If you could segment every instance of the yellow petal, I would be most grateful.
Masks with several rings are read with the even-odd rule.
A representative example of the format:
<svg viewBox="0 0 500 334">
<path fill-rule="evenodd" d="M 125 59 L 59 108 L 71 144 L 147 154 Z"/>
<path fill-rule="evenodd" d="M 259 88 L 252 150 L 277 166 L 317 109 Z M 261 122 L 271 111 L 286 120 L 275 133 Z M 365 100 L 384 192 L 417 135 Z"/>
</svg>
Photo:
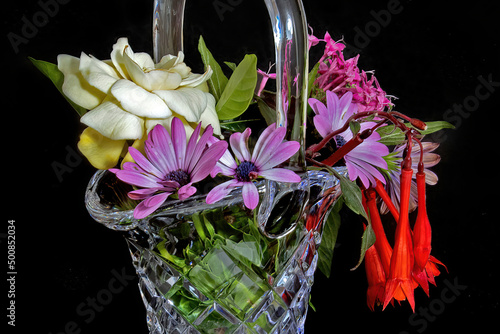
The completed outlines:
<svg viewBox="0 0 500 334">
<path fill-rule="evenodd" d="M 144 145 L 146 138 L 147 140 L 147 135 L 145 131 L 143 138 L 135 140 L 131 147 L 133 147 L 138 150 L 145 156 L 145 148 L 144 150 L 145 145 Z M 123 167 L 123 164 L 126 162 L 135 162 L 129 152 L 127 152 L 124 158 L 121 163 L 121 167 Z"/>
<path fill-rule="evenodd" d="M 92 109 L 98 106 L 102 101 L 107 96 L 96 88 L 91 86 L 84 78 L 79 69 L 80 65 L 80 59 L 72 56 L 62 54 L 57 57 L 58 65 L 58 69 L 64 74 L 64 81 L 62 86 L 62 90 L 65 96 L 78 105 L 87 109 Z"/>
<path fill-rule="evenodd" d="M 94 167 L 98 169 L 108 169 L 116 166 L 120 157 L 121 153 L 126 142 L 125 140 L 112 140 L 102 135 L 94 129 L 88 127 L 81 133 L 80 140 L 78 143 L 78 148 Z"/>
</svg>

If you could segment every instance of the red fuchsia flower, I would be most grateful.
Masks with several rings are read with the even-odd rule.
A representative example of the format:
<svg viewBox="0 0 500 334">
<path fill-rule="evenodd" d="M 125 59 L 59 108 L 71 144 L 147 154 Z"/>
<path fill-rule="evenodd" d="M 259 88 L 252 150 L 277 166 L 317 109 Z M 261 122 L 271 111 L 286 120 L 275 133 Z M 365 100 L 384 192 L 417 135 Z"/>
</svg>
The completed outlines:
<svg viewBox="0 0 500 334">
<path fill-rule="evenodd" d="M 414 290 L 412 277 L 413 261 L 413 247 L 411 235 L 411 231 L 409 221 L 409 202 L 411 182 L 413 171 L 409 168 L 409 164 L 405 163 L 401 173 L 401 206 L 399 218 L 395 234 L 395 242 L 391 259 L 390 271 L 386 281 L 384 304 L 384 309 L 393 298 L 397 300 L 407 299 L 414 312 L 415 309 Z"/>
<path fill-rule="evenodd" d="M 355 180 L 359 178 L 365 188 L 375 185 L 377 180 L 385 181 L 383 176 L 377 168 L 387 169 L 387 163 L 383 157 L 389 153 L 388 147 L 378 142 L 380 135 L 374 131 L 370 136 L 344 156 L 344 160 L 351 180 Z M 331 91 L 326 91 L 327 106 L 316 99 L 310 98 L 309 103 L 315 114 L 313 121 L 316 128 L 319 133 L 323 138 L 341 128 L 347 119 L 357 112 L 357 105 L 352 102 L 352 93 L 348 92 L 339 99 L 335 93 Z M 354 137 L 352 133 L 349 129 L 335 136 L 337 150 Z M 377 124 L 373 122 L 362 122 L 360 132 L 374 127 Z"/>
<path fill-rule="evenodd" d="M 383 304 L 385 295 L 386 276 L 380 257 L 374 245 L 373 245 L 366 251 L 365 256 L 365 269 L 367 277 L 368 286 L 367 293 L 367 304 L 371 311 L 374 311 L 374 306 L 376 305 Z"/>
<path fill-rule="evenodd" d="M 373 188 L 368 188 L 364 193 L 366 201 L 366 208 L 365 210 L 370 218 L 371 225 L 376 237 L 376 240 L 374 245 L 376 248 L 386 276 L 389 275 L 391 259 L 393 251 L 387 238 L 379 213 L 376 200 L 376 194 Z"/>
<path fill-rule="evenodd" d="M 439 147 L 439 143 L 427 142 L 422 142 L 423 152 L 423 157 L 425 180 L 425 184 L 434 185 L 438 182 L 438 177 L 433 171 L 429 169 L 439 163 L 440 159 L 440 155 L 432 152 Z M 386 190 L 397 210 L 399 210 L 400 196 L 400 177 L 401 173 L 399 168 L 389 168 L 389 174 L 386 180 Z M 406 147 L 406 144 L 396 147 L 390 154 L 388 158 L 391 162 L 390 164 L 397 166 L 403 161 L 403 154 Z M 411 168 L 414 172 L 415 178 L 418 171 L 418 162 L 420 161 L 421 153 L 421 146 L 413 143 L 411 153 L 412 161 L 417 161 L 412 163 Z M 414 211 L 418 205 L 418 194 L 416 182 L 412 180 L 411 185 L 409 208 L 410 212 Z M 386 214 L 389 210 L 386 204 L 388 202 L 383 202 L 381 205 L 381 213 Z"/>
<path fill-rule="evenodd" d="M 253 182 L 256 178 L 261 177 L 274 181 L 287 182 L 300 182 L 302 178 L 293 171 L 283 168 L 273 168 L 284 162 L 294 155 L 300 148 L 300 144 L 295 141 L 283 141 L 287 130 L 283 127 L 276 128 L 276 124 L 270 124 L 263 132 L 257 141 L 251 154 L 248 145 L 248 140 L 251 133 L 250 127 L 242 133 L 237 132 L 231 135 L 230 140 L 230 145 L 232 150 L 238 161 L 238 163 L 228 151 L 223 155 L 212 172 L 212 176 L 220 173 L 234 178 L 221 184 L 212 189 L 207 196 L 206 201 L 209 204 L 217 202 L 226 196 L 235 187 L 242 187 L 242 193 L 245 206 L 250 209 L 254 209 L 258 204 L 259 198 L 258 190 Z"/>
<path fill-rule="evenodd" d="M 129 152 L 135 162 L 125 162 L 122 169 L 109 169 L 122 181 L 139 188 L 128 193 L 129 197 L 134 200 L 142 200 L 134 210 L 134 218 L 141 219 L 147 217 L 162 205 L 169 196 L 176 193 L 180 200 L 186 199 L 195 193 L 197 189 L 192 184 L 207 178 L 219 159 L 227 149 L 227 142 L 220 141 L 208 147 L 207 142 L 213 134 L 212 126 L 208 125 L 200 138 L 201 122 L 195 129 L 188 142 L 182 121 L 177 118 L 173 118 L 171 128 L 171 134 L 161 125 L 155 126 L 149 133 L 145 145 L 146 156 L 133 147 L 129 147 Z"/>
<path fill-rule="evenodd" d="M 418 211 L 416 220 L 413 231 L 413 239 L 414 249 L 415 263 L 419 268 L 420 270 L 424 270 L 427 263 L 430 257 L 431 249 L 431 226 L 428 217 L 426 207 L 425 182 L 425 175 L 423 172 L 423 164 L 417 173 L 416 178 L 418 197 Z"/>
</svg>

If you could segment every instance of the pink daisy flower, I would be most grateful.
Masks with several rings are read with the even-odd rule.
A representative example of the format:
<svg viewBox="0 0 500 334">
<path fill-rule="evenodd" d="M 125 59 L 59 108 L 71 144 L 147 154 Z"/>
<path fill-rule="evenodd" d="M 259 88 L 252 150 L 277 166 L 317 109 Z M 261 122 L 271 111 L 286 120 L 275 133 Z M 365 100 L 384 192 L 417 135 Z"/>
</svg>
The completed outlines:
<svg viewBox="0 0 500 334">
<path fill-rule="evenodd" d="M 173 118 L 171 128 L 171 135 L 162 125 L 156 125 L 149 133 L 145 144 L 146 158 L 139 150 L 129 146 L 129 152 L 136 163 L 130 162 L 124 163 L 123 169 L 109 169 L 122 181 L 139 188 L 128 193 L 129 197 L 134 200 L 142 200 L 134 210 L 134 217 L 138 219 L 144 218 L 152 213 L 162 205 L 170 195 L 177 193 L 179 199 L 183 200 L 194 194 L 197 190 L 192 184 L 200 181 L 208 176 L 220 158 L 227 149 L 227 142 L 220 141 L 208 147 L 208 142 L 213 134 L 213 129 L 209 124 L 200 138 L 201 123 L 196 127 L 188 142 L 182 121 L 177 118 Z"/>
<path fill-rule="evenodd" d="M 378 142 L 380 135 L 374 131 L 373 134 L 344 156 L 345 163 L 351 180 L 355 180 L 359 178 L 365 188 L 376 185 L 376 179 L 385 183 L 385 179 L 377 168 L 387 169 L 387 163 L 383 157 L 389 154 L 388 147 Z M 315 114 L 313 121 L 316 128 L 320 135 L 324 137 L 342 127 L 348 118 L 358 111 L 358 105 L 352 102 L 353 96 L 351 92 L 347 92 L 339 99 L 337 95 L 331 91 L 327 91 L 326 94 L 327 105 L 313 98 L 309 99 L 309 103 Z M 352 133 L 349 129 L 334 137 L 337 148 L 339 148 L 354 137 Z M 377 125 L 374 122 L 362 122 L 360 132 Z"/>
<path fill-rule="evenodd" d="M 206 201 L 209 204 L 217 202 L 226 196 L 235 187 L 242 187 L 242 193 L 245 206 L 250 209 L 254 209 L 259 203 L 259 196 L 258 191 L 253 181 L 258 177 L 262 177 L 273 181 L 290 182 L 300 182 L 302 178 L 293 171 L 283 168 L 274 168 L 294 155 L 300 148 L 300 144 L 295 141 L 291 141 L 283 142 L 286 132 L 286 128 L 281 127 L 276 128 L 274 123 L 266 128 L 257 141 L 252 154 L 248 147 L 248 140 L 251 133 L 250 127 L 242 133 L 237 132 L 231 135 L 230 140 L 230 146 L 237 160 L 235 160 L 228 150 L 222 157 L 212 172 L 212 176 L 220 173 L 234 178 L 221 184 L 212 189 L 207 196 Z"/>
</svg>

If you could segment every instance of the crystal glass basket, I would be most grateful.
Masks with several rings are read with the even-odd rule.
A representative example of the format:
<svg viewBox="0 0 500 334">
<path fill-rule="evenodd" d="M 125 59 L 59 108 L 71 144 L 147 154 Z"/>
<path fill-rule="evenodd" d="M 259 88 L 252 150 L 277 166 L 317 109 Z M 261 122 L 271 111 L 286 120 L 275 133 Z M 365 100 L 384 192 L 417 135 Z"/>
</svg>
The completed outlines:
<svg viewBox="0 0 500 334">
<path fill-rule="evenodd" d="M 287 128 L 286 139 L 298 141 L 303 148 L 283 166 L 301 175 L 302 183 L 283 183 L 265 180 L 257 182 L 260 197 L 259 206 L 251 211 L 243 205 L 241 190 L 236 189 L 216 204 L 206 204 L 204 191 L 185 200 L 168 200 L 150 216 L 139 220 L 133 217 L 133 204 L 126 194 L 131 188 L 117 180 L 113 173 L 99 170 L 90 181 L 85 198 L 87 209 L 96 221 L 124 234 L 139 278 L 139 287 L 147 312 L 147 321 L 150 333 L 211 333 L 215 334 L 244 333 L 303 333 L 310 293 L 317 262 L 323 222 L 335 201 L 341 194 L 339 181 L 329 173 L 318 171 L 307 171 L 305 161 L 305 119 L 307 104 L 308 61 L 307 24 L 301 0 L 265 0 L 272 24 L 275 44 L 277 82 L 276 103 L 277 125 Z M 175 54 L 183 48 L 182 33 L 185 0 L 155 0 L 153 27 L 154 56 L 157 63 L 165 54 Z M 207 181 L 196 188 L 208 190 L 215 185 Z M 346 168 L 337 168 L 338 173 L 347 176 Z"/>
<path fill-rule="evenodd" d="M 153 214 L 142 220 L 133 219 L 133 210 L 123 210 L 110 202 L 119 203 L 124 195 L 125 185 L 117 185 L 115 175 L 107 171 L 99 171 L 92 178 L 87 189 L 86 200 L 88 211 L 95 220 L 114 230 L 123 231 L 139 278 L 139 287 L 147 312 L 147 321 L 150 332 L 155 334 L 178 333 L 291 333 L 304 333 L 304 325 L 318 257 L 317 249 L 320 244 L 322 224 L 332 205 L 341 193 L 338 180 L 327 172 L 312 171 L 307 173 L 309 184 L 304 182 L 284 191 L 276 181 L 261 181 L 258 185 L 262 203 L 258 215 L 244 207 L 240 191 L 235 190 L 219 203 L 209 205 L 204 202 L 205 195 L 199 195 L 183 201 L 174 200 L 167 202 Z M 306 188 L 310 188 L 310 197 L 304 212 L 293 227 L 275 239 L 266 235 L 280 234 L 278 221 L 294 219 L 283 210 L 290 202 L 291 197 L 305 193 Z M 264 231 L 257 218 L 261 214 L 267 215 L 277 229 Z M 345 176 L 347 172 L 344 167 L 337 170 Z M 265 204 L 274 200 L 275 205 L 271 207 Z"/>
</svg>

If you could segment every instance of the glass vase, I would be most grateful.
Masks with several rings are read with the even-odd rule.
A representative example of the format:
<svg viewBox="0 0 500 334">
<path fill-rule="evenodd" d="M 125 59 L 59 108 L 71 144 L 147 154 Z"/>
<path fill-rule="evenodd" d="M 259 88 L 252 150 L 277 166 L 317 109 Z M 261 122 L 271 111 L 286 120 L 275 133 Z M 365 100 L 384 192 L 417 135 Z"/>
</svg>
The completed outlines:
<svg viewBox="0 0 500 334">
<path fill-rule="evenodd" d="M 154 213 L 146 218 L 138 220 L 133 217 L 133 209 L 124 209 L 128 204 L 126 198 L 127 185 L 121 184 L 110 171 L 98 171 L 90 181 L 86 194 L 86 202 L 89 213 L 97 221 L 114 230 L 123 232 L 131 254 L 133 264 L 139 277 L 139 288 L 147 313 L 147 322 L 150 333 L 158 334 L 175 333 L 209 333 L 213 334 L 246 333 L 303 333 L 308 308 L 309 296 L 314 279 L 323 222 L 334 202 L 341 194 L 338 180 L 327 172 L 313 171 L 306 172 L 309 183 L 302 182 L 286 189 L 278 182 L 262 180 L 257 184 L 261 203 L 258 212 L 244 207 L 240 189 L 236 189 L 220 202 L 213 204 L 205 204 L 205 195 L 198 195 L 182 201 L 176 200 L 168 201 Z M 303 211 L 298 219 L 283 211 L 293 197 L 299 197 L 310 190 L 310 196 Z M 280 221 L 296 221 L 292 229 L 280 230 Z M 272 227 L 264 227 L 258 219 L 263 215 L 273 222 Z M 346 168 L 341 168 L 337 171 L 345 176 Z M 269 207 L 268 202 L 276 203 Z"/>
</svg>

